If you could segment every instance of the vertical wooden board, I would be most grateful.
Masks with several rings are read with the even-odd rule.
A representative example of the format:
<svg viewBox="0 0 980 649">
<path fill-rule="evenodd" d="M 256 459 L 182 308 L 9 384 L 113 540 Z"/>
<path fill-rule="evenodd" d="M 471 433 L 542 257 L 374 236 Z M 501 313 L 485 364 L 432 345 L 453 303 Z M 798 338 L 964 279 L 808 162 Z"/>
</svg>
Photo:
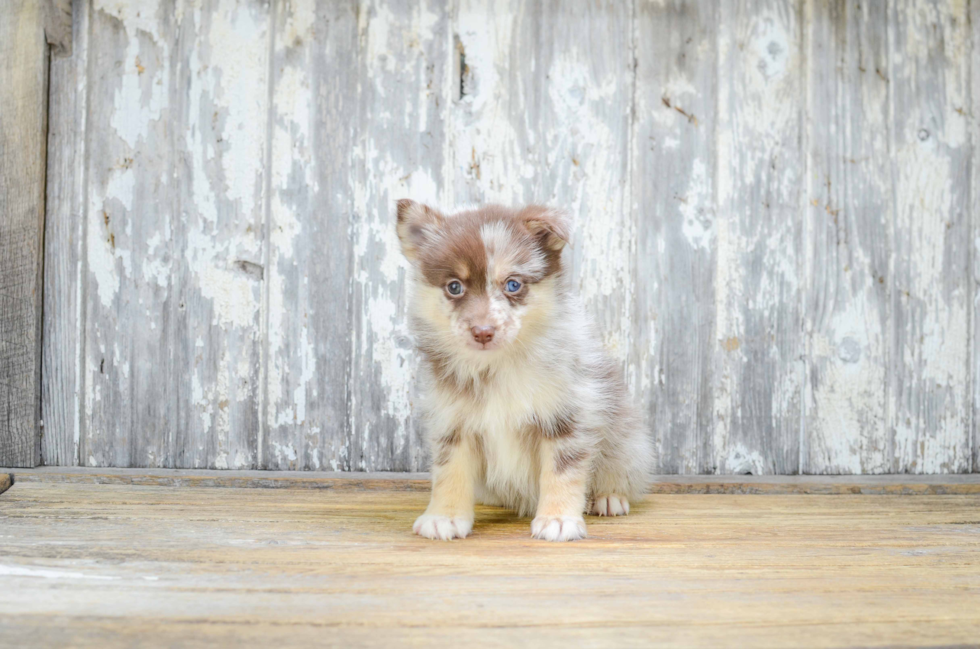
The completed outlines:
<svg viewBox="0 0 980 649">
<path fill-rule="evenodd" d="M 170 99 L 171 127 L 174 144 L 173 286 L 177 297 L 169 303 L 173 319 L 177 411 L 167 415 L 174 432 L 173 465 L 190 468 L 254 468 L 257 464 L 262 341 L 261 322 L 264 251 L 265 175 L 268 110 L 269 33 L 270 7 L 266 1 L 209 0 L 177 5 L 177 36 L 173 59 L 173 85 Z"/>
<path fill-rule="evenodd" d="M 38 2 L 16 0 L 0 5 L 0 118 L 0 466 L 34 467 L 39 461 L 39 441 L 42 278 L 41 270 L 44 214 L 46 103 L 48 57 L 44 34 L 44 5 Z"/>
<path fill-rule="evenodd" d="M 72 51 L 72 33 L 73 29 L 72 14 L 73 0 L 44 0 L 44 30 L 46 40 L 50 47 L 49 53 L 54 58 L 69 56 Z"/>
<path fill-rule="evenodd" d="M 837 474 L 884 473 L 891 469 L 890 445 L 886 427 L 886 401 L 890 286 L 887 280 L 892 199 L 888 132 L 888 99 L 887 6 L 883 3 L 840 0 L 808 3 L 813 12 L 808 21 L 807 155 L 806 206 L 805 330 L 807 353 L 805 433 L 801 472 Z"/>
<path fill-rule="evenodd" d="M 802 99 L 803 60 L 801 4 L 791 0 L 772 0 L 764 2 L 723 2 L 719 3 L 718 89 L 716 133 L 717 153 L 717 191 L 715 303 L 716 328 L 713 358 L 714 417 L 711 470 L 720 473 L 798 473 L 799 465 L 803 341 L 800 284 L 802 252 L 801 185 L 804 178 Z"/>
<path fill-rule="evenodd" d="M 969 149 L 968 124 L 970 33 L 966 3 L 956 2 L 909 1 L 892 3 L 888 20 L 892 125 L 892 171 L 894 178 L 894 248 L 892 274 L 892 334 L 889 403 L 889 426 L 894 445 L 893 472 L 944 473 L 969 471 L 971 462 L 969 374 L 969 339 L 971 286 L 969 280 Z"/>
<path fill-rule="evenodd" d="M 473 0 L 460 2 L 455 20 L 455 38 L 459 60 L 452 135 L 454 201 L 460 205 L 492 202 L 515 206 L 530 203 L 544 203 L 567 209 L 573 221 L 572 245 L 565 258 L 573 267 L 573 281 L 597 324 L 607 348 L 630 369 L 630 383 L 636 382 L 632 337 L 632 282 L 635 254 L 635 226 L 629 204 L 629 147 L 633 76 L 632 9 L 628 2 L 565 3 L 544 1 L 525 3 L 488 3 Z"/>
<path fill-rule="evenodd" d="M 271 139 L 271 179 L 267 279 L 267 366 L 262 469 L 349 470 L 347 403 L 351 344 L 350 287 L 352 194 L 351 189 L 352 141 L 358 114 L 357 87 L 358 8 L 354 1 L 318 3 L 313 0 L 295 0 L 277 3 L 274 40 Z"/>
<path fill-rule="evenodd" d="M 663 4 L 640 2 L 637 7 L 635 34 L 637 57 L 632 165 L 632 199 L 638 240 L 633 341 L 640 359 L 640 393 L 652 425 L 657 451 L 656 473 L 696 473 L 713 470 L 710 446 L 713 420 L 710 365 L 714 348 L 715 184 L 715 111 L 717 76 L 717 2 L 674 0 Z"/>
<path fill-rule="evenodd" d="M 44 264 L 44 295 L 41 416 L 43 424 L 41 455 L 42 464 L 58 466 L 78 465 L 81 386 L 81 341 L 85 282 L 82 275 L 87 91 L 87 51 L 89 4 L 86 0 L 75 0 L 72 24 L 72 49 L 69 57 L 52 57 L 50 64 Z"/>
<path fill-rule="evenodd" d="M 406 322 L 406 264 L 401 255 L 395 231 L 394 202 L 401 197 L 440 202 L 445 166 L 445 116 L 449 92 L 447 69 L 451 48 L 446 1 L 439 0 L 411 5 L 380 0 L 363 2 L 358 9 L 358 121 L 353 149 L 353 265 L 351 289 L 352 341 L 349 384 L 351 440 L 348 467 L 353 470 L 421 470 L 425 457 L 412 409 L 416 362 Z"/>
<path fill-rule="evenodd" d="M 113 2 L 93 0 L 88 60 L 87 177 L 85 191 L 85 309 L 84 392 L 80 452 L 81 464 L 91 466 L 172 466 L 173 435 L 177 425 L 177 385 L 185 376 L 175 368 L 177 324 L 174 319 L 176 292 L 173 282 L 176 255 L 173 216 L 178 181 L 173 172 L 174 129 L 170 126 L 173 89 L 172 47 L 176 40 L 175 9 L 173 2 Z"/>
<path fill-rule="evenodd" d="M 973 400 L 971 424 L 972 436 L 972 471 L 980 474 L 980 325 L 980 264 L 980 2 L 976 1 L 970 2 L 971 48 L 971 106 L 970 113 L 972 158 L 970 163 L 972 172 L 971 185 L 971 206 L 970 213 L 972 233 L 972 285 L 969 291 L 973 301 L 971 341 L 973 371 L 972 378 Z"/>
</svg>

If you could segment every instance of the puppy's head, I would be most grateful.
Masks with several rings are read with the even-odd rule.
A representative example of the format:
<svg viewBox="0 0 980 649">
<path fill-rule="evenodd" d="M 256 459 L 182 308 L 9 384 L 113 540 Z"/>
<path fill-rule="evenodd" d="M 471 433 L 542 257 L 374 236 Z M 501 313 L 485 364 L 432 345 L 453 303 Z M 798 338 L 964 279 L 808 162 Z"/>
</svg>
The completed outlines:
<svg viewBox="0 0 980 649">
<path fill-rule="evenodd" d="M 530 206 L 516 211 L 494 205 L 448 217 L 425 205 L 404 199 L 397 202 L 397 229 L 403 253 L 416 269 L 413 313 L 426 338 L 425 344 L 438 346 L 442 351 L 482 358 L 505 351 L 527 341 L 546 326 L 554 311 L 561 267 L 561 252 L 569 237 L 568 221 L 562 212 L 541 206 Z"/>
</svg>

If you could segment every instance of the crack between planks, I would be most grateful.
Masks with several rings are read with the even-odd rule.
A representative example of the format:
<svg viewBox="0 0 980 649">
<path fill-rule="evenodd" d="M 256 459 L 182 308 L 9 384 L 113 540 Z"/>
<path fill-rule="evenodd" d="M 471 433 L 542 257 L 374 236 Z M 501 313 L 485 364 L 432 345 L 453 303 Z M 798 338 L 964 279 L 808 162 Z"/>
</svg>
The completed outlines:
<svg viewBox="0 0 980 649">
<path fill-rule="evenodd" d="M 344 446 L 341 450 L 343 471 L 352 471 L 352 457 L 354 445 L 354 399 L 353 395 L 354 367 L 356 352 L 355 316 L 354 312 L 357 260 L 353 248 L 348 260 L 347 277 L 347 360 L 345 370 L 345 401 Z M 348 148 L 347 157 L 348 191 L 347 204 L 347 217 L 348 241 L 353 244 L 357 230 L 354 191 L 357 185 L 355 166 L 355 152 L 359 133 L 357 120 L 351 120 L 350 127 L 351 144 Z M 357 4 L 355 11 L 355 51 L 353 57 L 352 68 L 360 74 L 363 52 L 361 38 L 361 12 L 367 9 Z M 360 110 L 362 98 L 361 92 L 363 78 L 359 77 L 355 89 L 355 107 Z"/>
<path fill-rule="evenodd" d="M 803 287 L 799 292 L 800 328 L 801 342 L 800 367 L 801 377 L 799 389 L 800 409 L 798 432 L 797 474 L 804 474 L 807 468 L 806 401 L 809 352 L 808 348 L 807 321 L 808 285 L 811 279 L 807 263 L 809 210 L 806 204 L 812 188 L 810 156 L 811 124 L 809 111 L 810 103 L 810 83 L 813 61 L 812 51 L 813 7 L 813 0 L 804 0 L 803 8 L 801 56 L 802 60 L 802 87 L 801 108 L 803 124 L 800 132 L 804 187 L 800 194 L 799 200 L 801 219 L 803 225 L 801 236 L 802 254 L 797 257 L 801 260 L 802 269 L 798 269 L 798 276 L 803 278 Z"/>
<path fill-rule="evenodd" d="M 630 238 L 630 275 L 634 280 L 629 288 L 630 298 L 628 314 L 632 323 L 640 321 L 636 309 L 637 301 L 635 296 L 638 259 L 638 237 L 634 235 L 638 230 L 638 219 L 633 196 L 635 144 L 637 123 L 636 114 L 638 79 L 638 59 L 637 55 L 638 29 L 636 0 L 632 0 L 630 8 L 630 43 L 631 87 L 629 117 L 629 125 L 627 135 L 627 160 L 626 207 L 630 215 L 630 224 L 633 234 Z M 628 388 L 635 393 L 636 387 L 635 373 L 640 364 L 640 359 L 637 350 L 633 349 L 626 355 L 627 365 L 624 373 Z M 628 367 L 630 353 L 635 357 L 633 371 Z M 648 422 L 647 429 L 651 428 Z M 651 429 L 648 434 L 654 433 Z"/>
<path fill-rule="evenodd" d="M 50 204 L 48 200 L 49 179 L 50 175 L 49 169 L 52 158 L 49 154 L 50 139 L 51 77 L 54 47 L 46 42 L 46 63 L 43 98 L 44 142 L 43 148 L 44 160 L 44 176 L 41 189 L 42 203 L 42 218 L 40 226 L 40 239 L 37 258 L 36 281 L 35 348 L 34 352 L 35 375 L 34 379 L 35 395 L 34 416 L 36 431 L 34 438 L 36 466 L 44 466 L 44 427 L 42 405 L 44 364 L 43 360 L 44 340 L 44 303 L 46 232 Z"/>
<path fill-rule="evenodd" d="M 84 12 L 84 23 L 85 38 L 84 49 L 80 48 L 78 42 L 73 38 L 73 56 L 78 56 L 80 51 L 84 51 L 85 60 L 82 69 L 85 80 L 82 91 L 84 106 L 82 112 L 81 136 L 79 140 L 82 148 L 81 183 L 81 202 L 79 220 L 79 259 L 77 263 L 77 279 L 76 298 L 78 302 L 78 316 L 76 348 L 76 386 L 74 402 L 74 438 L 75 466 L 83 465 L 85 433 L 82 402 L 86 395 L 87 377 L 85 371 L 85 360 L 87 352 L 87 341 L 86 337 L 88 312 L 87 303 L 89 293 L 87 280 L 89 275 L 88 254 L 88 221 L 90 152 L 88 126 L 91 114 L 91 97 L 88 81 L 91 77 L 92 59 L 89 52 L 93 29 L 90 3 L 80 0 L 76 0 L 76 4 L 83 4 L 85 8 L 80 11 L 73 10 L 73 21 Z M 74 89 L 78 88 L 77 76 Z"/>
<path fill-rule="evenodd" d="M 886 141 L 889 164 L 890 202 L 889 206 L 890 218 L 886 239 L 888 264 L 887 271 L 888 276 L 887 285 L 886 307 L 890 316 L 887 329 L 887 354 L 886 367 L 891 367 L 896 357 L 895 350 L 896 333 L 895 328 L 896 307 L 895 274 L 895 224 L 897 220 L 897 209 L 896 180 L 894 160 L 894 85 L 888 82 L 886 91 L 887 99 Z M 891 472 L 899 472 L 899 466 L 895 446 L 895 432 L 891 422 L 891 397 L 894 377 L 886 371 L 885 387 L 884 421 L 886 436 L 886 451 Z M 885 16 L 885 50 L 888 79 L 894 79 L 891 19 L 895 5 L 890 1 L 886 5 Z"/>
<path fill-rule="evenodd" d="M 261 341 L 258 415 L 259 419 L 256 434 L 255 468 L 264 468 L 264 446 L 266 433 L 268 406 L 269 323 L 271 239 L 271 228 L 272 158 L 275 112 L 274 108 L 275 70 L 275 47 L 276 17 L 280 3 L 280 0 L 272 0 L 269 4 L 269 23 L 267 81 L 266 131 L 264 171 L 263 240 L 263 260 L 264 276 L 262 284 L 260 335 Z"/>
<path fill-rule="evenodd" d="M 980 28 L 973 20 L 977 5 L 977 0 L 969 0 L 967 7 L 967 23 L 970 34 L 970 54 L 968 58 L 970 70 L 967 76 L 968 91 L 967 95 L 971 100 L 968 113 L 972 116 L 972 126 L 968 130 L 970 157 L 968 163 L 967 197 L 968 217 L 967 227 L 974 240 L 967 245 L 967 278 L 972 298 L 971 303 L 972 308 L 968 309 L 968 353 L 967 396 L 970 407 L 968 417 L 968 430 L 971 436 L 969 441 L 970 451 L 970 473 L 980 472 L 980 449 L 978 445 L 980 441 L 976 428 L 978 403 L 975 393 L 977 382 L 976 372 L 980 368 L 976 359 L 976 307 L 978 295 L 978 288 L 974 266 L 976 255 L 976 237 L 974 233 L 976 229 L 977 213 L 973 206 L 978 202 L 976 193 L 980 188 L 977 181 L 978 143 L 975 108 L 980 104 L 977 100 L 977 88 L 974 82 L 978 76 L 978 72 L 974 67 L 980 64 L 977 54 L 977 38 Z"/>
</svg>

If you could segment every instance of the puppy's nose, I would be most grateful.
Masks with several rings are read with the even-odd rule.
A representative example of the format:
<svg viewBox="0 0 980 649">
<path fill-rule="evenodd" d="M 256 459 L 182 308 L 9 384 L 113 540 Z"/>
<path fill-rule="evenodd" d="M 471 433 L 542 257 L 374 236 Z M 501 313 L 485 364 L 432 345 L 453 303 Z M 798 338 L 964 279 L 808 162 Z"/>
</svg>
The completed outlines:
<svg viewBox="0 0 980 649">
<path fill-rule="evenodd" d="M 495 331 L 494 326 L 483 325 L 485 326 L 475 326 L 471 328 L 472 335 L 477 342 L 483 344 L 489 343 L 493 339 Z"/>
</svg>

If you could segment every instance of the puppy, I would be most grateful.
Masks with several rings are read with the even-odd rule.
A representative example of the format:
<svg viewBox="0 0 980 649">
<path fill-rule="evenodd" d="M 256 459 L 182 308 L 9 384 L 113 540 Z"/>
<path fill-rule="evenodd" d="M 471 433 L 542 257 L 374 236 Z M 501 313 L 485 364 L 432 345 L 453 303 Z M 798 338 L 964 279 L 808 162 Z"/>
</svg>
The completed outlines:
<svg viewBox="0 0 980 649">
<path fill-rule="evenodd" d="M 537 205 L 515 210 L 494 205 L 449 216 L 410 200 L 397 202 L 397 230 L 403 252 L 413 268 L 410 325 L 423 358 L 423 414 L 432 456 L 432 495 L 427 510 L 413 525 L 416 534 L 433 539 L 465 538 L 472 530 L 475 502 L 512 508 L 524 517 L 532 515 L 531 536 L 551 541 L 569 541 L 586 537 L 585 512 L 607 517 L 628 514 L 630 503 L 646 491 L 651 451 L 650 441 L 631 406 L 617 367 L 604 353 L 578 299 L 572 293 L 560 255 L 569 238 L 569 224 L 561 212 Z"/>
</svg>

